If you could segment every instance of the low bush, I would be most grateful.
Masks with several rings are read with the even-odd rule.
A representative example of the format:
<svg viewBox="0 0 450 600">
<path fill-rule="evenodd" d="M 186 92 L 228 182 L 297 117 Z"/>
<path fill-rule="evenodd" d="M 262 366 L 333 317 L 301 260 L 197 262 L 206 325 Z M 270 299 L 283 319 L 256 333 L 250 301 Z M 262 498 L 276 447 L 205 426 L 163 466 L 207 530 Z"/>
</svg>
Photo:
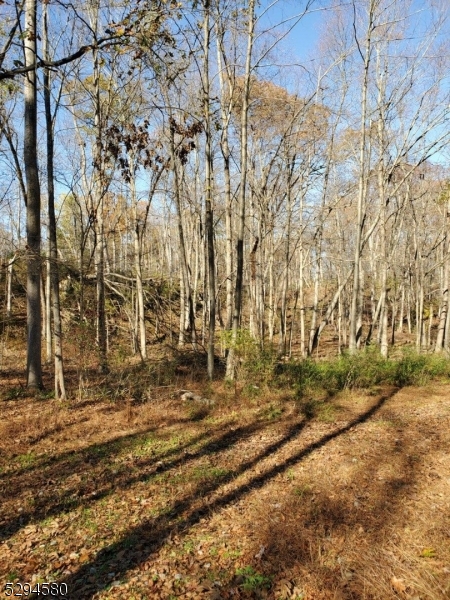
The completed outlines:
<svg viewBox="0 0 450 600">
<path fill-rule="evenodd" d="M 450 377 L 450 360 L 441 354 L 419 354 L 411 350 L 406 350 L 400 360 L 396 362 L 395 380 L 392 382 L 399 386 L 414 385 L 424 385 L 434 379 L 441 377 Z"/>
<path fill-rule="evenodd" d="M 318 361 L 307 359 L 297 362 L 292 361 L 282 365 L 277 366 L 275 377 L 278 385 L 294 386 L 299 397 L 320 390 L 332 395 L 346 388 L 369 388 L 381 384 L 389 384 L 401 387 L 408 385 L 423 385 L 436 378 L 450 376 L 450 361 L 442 355 L 418 354 L 411 350 L 404 351 L 399 360 L 384 358 L 376 348 L 369 348 L 353 355 L 346 353 L 336 358 Z"/>
<path fill-rule="evenodd" d="M 221 342 L 225 349 L 229 349 L 233 348 L 235 355 L 236 371 L 237 379 L 246 382 L 247 386 L 259 385 L 270 382 L 273 377 L 274 368 L 276 363 L 276 353 L 272 348 L 262 349 L 249 330 L 243 329 L 239 329 L 235 340 L 231 331 L 224 331 L 221 335 Z"/>
</svg>

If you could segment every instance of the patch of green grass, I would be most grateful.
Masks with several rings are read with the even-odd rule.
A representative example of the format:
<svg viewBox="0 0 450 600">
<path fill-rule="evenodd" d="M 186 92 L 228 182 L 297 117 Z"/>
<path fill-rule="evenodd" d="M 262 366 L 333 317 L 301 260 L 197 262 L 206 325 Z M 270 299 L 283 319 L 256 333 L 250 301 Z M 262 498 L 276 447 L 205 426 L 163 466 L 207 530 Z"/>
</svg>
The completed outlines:
<svg viewBox="0 0 450 600">
<path fill-rule="evenodd" d="M 184 553 L 188 554 L 192 554 L 194 551 L 195 545 L 193 541 L 194 540 L 187 540 L 183 545 L 183 549 Z"/>
<path fill-rule="evenodd" d="M 38 391 L 35 397 L 36 400 L 43 401 L 47 400 L 54 399 L 55 395 L 53 389 L 49 390 L 42 390 Z"/>
<path fill-rule="evenodd" d="M 403 352 L 402 358 L 398 361 L 395 376 L 395 383 L 400 386 L 415 385 L 419 386 L 428 384 L 431 380 L 441 377 L 449 378 L 450 374 L 450 362 L 444 355 L 438 354 L 419 354 L 410 349 Z"/>
<path fill-rule="evenodd" d="M 223 557 L 226 559 L 236 560 L 238 558 L 242 555 L 242 551 L 240 550 L 231 550 L 231 549 L 224 552 Z"/>
<path fill-rule="evenodd" d="M 248 566 L 236 570 L 236 575 L 241 578 L 243 578 L 243 582 L 240 584 L 240 588 L 244 591 L 249 592 L 256 592 L 263 589 L 270 589 L 272 582 L 272 578 L 259 573 L 254 570 L 252 566 Z"/>
<path fill-rule="evenodd" d="M 4 394 L 4 400 L 7 401 L 20 399 L 26 395 L 26 391 L 25 388 L 21 387 L 15 387 L 8 389 Z"/>
<path fill-rule="evenodd" d="M 284 411 L 282 407 L 274 405 L 272 402 L 269 406 L 264 408 L 261 412 L 261 416 L 263 419 L 270 420 L 275 420 L 281 417 Z"/>
<path fill-rule="evenodd" d="M 332 404 L 328 402 L 322 402 L 319 406 L 317 417 L 318 421 L 325 423 L 334 423 L 336 419 L 337 408 Z"/>
<path fill-rule="evenodd" d="M 295 478 L 295 473 L 292 469 L 288 469 L 287 474 L 286 472 L 286 477 L 291 483 Z"/>
<path fill-rule="evenodd" d="M 246 398 L 251 399 L 259 397 L 261 394 L 261 387 L 252 383 L 250 384 L 245 385 L 242 391 L 242 396 Z"/>
<path fill-rule="evenodd" d="M 6 582 L 8 583 L 12 583 L 20 577 L 18 572 L 16 571 L 10 571 L 6 576 Z"/>
<path fill-rule="evenodd" d="M 225 477 L 229 472 L 228 470 L 223 468 L 217 467 L 204 466 L 200 466 L 193 469 L 192 476 L 195 479 L 202 480 L 219 479 Z"/>
<path fill-rule="evenodd" d="M 189 437 L 182 435 L 173 435 L 168 438 L 159 438 L 153 434 L 147 434 L 146 436 L 138 438 L 133 445 L 132 450 L 133 455 L 137 457 L 142 457 L 151 455 L 156 457 L 177 449 L 181 445 L 189 441 Z"/>
<path fill-rule="evenodd" d="M 312 494 L 312 489 L 310 485 L 306 484 L 304 484 L 304 485 L 296 487 L 294 490 L 294 494 L 299 497 L 302 498 L 306 497 Z"/>
<path fill-rule="evenodd" d="M 32 451 L 28 452 L 28 453 L 17 456 L 16 459 L 18 462 L 21 468 L 28 468 L 32 466 L 35 462 L 36 460 L 36 456 Z"/>
<path fill-rule="evenodd" d="M 79 522 L 81 526 L 93 532 L 97 532 L 98 526 L 93 517 L 92 513 L 93 513 L 92 509 L 88 508 L 83 508 L 79 516 Z"/>
</svg>

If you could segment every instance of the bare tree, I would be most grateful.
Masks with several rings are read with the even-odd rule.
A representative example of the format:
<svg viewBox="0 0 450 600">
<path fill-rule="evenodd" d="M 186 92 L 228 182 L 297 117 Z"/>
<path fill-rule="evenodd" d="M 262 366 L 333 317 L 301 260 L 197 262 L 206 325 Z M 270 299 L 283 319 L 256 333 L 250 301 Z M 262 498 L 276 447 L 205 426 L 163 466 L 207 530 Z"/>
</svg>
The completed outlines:
<svg viewBox="0 0 450 600">
<path fill-rule="evenodd" d="M 27 385 L 31 388 L 42 388 L 41 341 L 41 304 L 40 293 L 41 271 L 41 231 L 40 226 L 41 196 L 37 156 L 37 81 L 36 68 L 37 54 L 36 50 L 37 32 L 36 24 L 37 10 L 36 0 L 26 0 L 25 7 L 24 49 L 24 65 L 27 70 L 24 79 L 24 161 L 27 191 L 26 197 L 27 203 L 27 320 L 28 330 L 27 353 Z"/>
</svg>

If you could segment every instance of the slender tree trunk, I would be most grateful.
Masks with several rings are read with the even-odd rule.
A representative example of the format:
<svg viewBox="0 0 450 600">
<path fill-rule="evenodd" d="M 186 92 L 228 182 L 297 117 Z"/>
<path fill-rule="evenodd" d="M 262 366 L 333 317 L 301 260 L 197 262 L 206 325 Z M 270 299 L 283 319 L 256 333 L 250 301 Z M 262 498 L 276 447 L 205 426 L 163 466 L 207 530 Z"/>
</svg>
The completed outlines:
<svg viewBox="0 0 450 600">
<path fill-rule="evenodd" d="M 441 298 L 441 308 L 436 342 L 435 351 L 438 352 L 442 351 L 445 347 L 447 341 L 446 338 L 446 331 L 448 318 L 449 302 L 449 280 L 450 258 L 450 236 L 448 232 L 450 224 L 450 199 L 447 204 L 445 233 L 444 244 L 443 270 Z"/>
<path fill-rule="evenodd" d="M 268 273 L 269 277 L 268 286 L 268 308 L 269 312 L 268 317 L 268 324 L 269 342 L 272 346 L 275 330 L 275 314 L 276 310 L 275 303 L 275 295 L 274 272 L 274 251 L 273 228 L 272 228 L 269 239 L 268 260 Z"/>
<path fill-rule="evenodd" d="M 45 310 L 44 315 L 45 330 L 46 352 L 46 362 L 50 363 L 52 356 L 52 337 L 51 302 L 51 261 L 49 256 L 46 260 L 45 283 Z"/>
<path fill-rule="evenodd" d="M 186 317 L 185 285 L 182 268 L 180 264 L 179 282 L 180 290 L 180 310 L 179 329 L 178 346 L 183 348 L 185 341 Z"/>
<path fill-rule="evenodd" d="M 367 162 L 366 140 L 367 136 L 367 106 L 369 75 L 369 69 L 371 57 L 371 50 L 374 12 L 375 4 L 374 0 L 370 0 L 369 15 L 369 20 L 367 28 L 363 60 L 364 60 L 363 80 L 361 94 L 361 116 L 359 154 L 359 174 L 355 249 L 354 256 L 353 285 L 351 301 L 350 318 L 349 349 L 350 353 L 355 353 L 358 346 L 358 338 L 359 322 L 361 311 L 360 301 L 361 289 L 361 265 L 362 239 L 365 215 L 366 176 L 368 171 Z"/>
<path fill-rule="evenodd" d="M 47 181 L 48 203 L 49 235 L 49 260 L 47 264 L 49 272 L 49 284 L 47 292 L 49 306 L 48 317 L 50 321 L 50 296 L 53 316 L 54 378 L 55 399 L 66 400 L 66 395 L 63 362 L 62 339 L 62 326 L 60 302 L 58 256 L 56 222 L 54 195 L 54 148 L 53 121 L 51 111 L 50 82 L 50 69 L 44 68 L 44 98 L 46 125 L 47 159 Z M 49 60 L 48 49 L 48 3 L 43 3 L 44 16 L 44 57 Z M 52 348 L 50 341 L 50 353 Z"/>
<path fill-rule="evenodd" d="M 205 221 L 208 271 L 208 312 L 209 316 L 208 339 L 207 362 L 207 370 L 208 378 L 212 381 L 214 373 L 215 324 L 216 316 L 215 285 L 215 263 L 214 240 L 214 226 L 212 200 L 212 188 L 213 160 L 211 138 L 210 97 L 209 66 L 210 36 L 210 0 L 204 0 L 204 21 L 203 25 L 204 43 L 203 54 L 204 52 L 203 86 L 204 97 L 203 100 L 204 108 L 205 156 Z"/>
<path fill-rule="evenodd" d="M 7 318 L 11 317 L 12 311 L 12 287 L 13 271 L 14 263 L 16 259 L 16 253 L 8 263 L 7 268 L 7 274 L 6 297 L 6 314 Z"/>
<path fill-rule="evenodd" d="M 253 247 L 250 253 L 250 313 L 249 328 L 252 335 L 255 339 L 259 338 L 257 296 L 258 298 L 257 283 L 257 270 L 256 259 L 259 242 L 259 237 L 256 237 Z"/>
<path fill-rule="evenodd" d="M 36 71 L 34 67 L 24 75 L 24 160 L 27 190 L 27 339 L 27 387 L 32 388 L 42 388 L 41 338 L 41 309 L 40 292 L 41 270 L 41 226 L 40 221 L 41 199 L 37 154 L 37 82 Z M 25 7 L 24 53 L 25 61 L 25 66 L 36 66 L 36 42 L 37 38 L 36 23 L 36 15 L 37 9 L 36 0 L 26 0 Z"/>
<path fill-rule="evenodd" d="M 240 167 L 241 171 L 239 197 L 239 217 L 236 244 L 236 251 L 237 261 L 234 306 L 232 330 L 232 343 L 228 356 L 226 374 L 227 379 L 235 379 L 235 366 L 234 345 L 236 342 L 241 320 L 243 297 L 244 251 L 245 216 L 246 200 L 247 166 L 248 148 L 248 116 L 251 68 L 251 61 L 254 41 L 255 19 L 255 8 L 256 0 L 249 0 L 248 9 L 248 20 L 247 43 L 246 59 L 242 99 L 240 138 L 241 146 L 241 156 Z"/>
<path fill-rule="evenodd" d="M 181 310 L 180 321 L 180 330 L 179 345 L 184 345 L 184 332 L 186 328 L 186 314 L 191 335 L 191 341 L 195 350 L 197 346 L 195 323 L 195 316 L 189 274 L 186 245 L 183 225 L 181 201 L 181 194 L 178 168 L 176 160 L 175 143 L 175 133 L 174 126 L 170 125 L 170 150 L 173 176 L 175 204 L 176 203 L 179 240 L 180 248 L 180 297 L 183 292 L 184 305 L 187 311 Z"/>
<path fill-rule="evenodd" d="M 102 141 L 103 134 L 102 127 L 100 88 L 100 74 L 97 51 L 94 51 L 94 84 L 96 97 L 94 123 L 97 137 L 95 145 L 94 158 L 95 171 L 93 216 L 95 235 L 95 260 L 97 315 L 97 344 L 99 356 L 99 372 L 104 373 L 108 372 L 107 355 L 107 337 L 104 276 L 105 272 L 105 238 L 103 213 L 104 209 L 104 199 Z"/>
<path fill-rule="evenodd" d="M 302 193 L 300 197 L 300 232 L 299 263 L 299 291 L 300 313 L 300 353 L 303 358 L 306 356 L 305 323 L 305 311 L 304 284 L 304 263 L 305 259 L 304 255 L 303 232 L 303 221 L 304 199 L 304 194 Z"/>
<path fill-rule="evenodd" d="M 319 238 L 317 243 L 316 252 L 316 265 L 314 271 L 314 292 L 312 312 L 311 317 L 310 336 L 308 348 L 308 355 L 312 355 L 314 342 L 316 336 L 318 311 L 319 295 L 320 266 L 321 240 L 321 231 L 318 236 Z M 317 344 L 314 346 L 317 347 Z"/>
<path fill-rule="evenodd" d="M 400 305 L 399 312 L 397 329 L 397 333 L 403 333 L 403 324 L 405 309 L 405 285 L 404 280 L 401 285 L 401 290 Z"/>
<path fill-rule="evenodd" d="M 285 251 L 284 272 L 281 299 L 281 321 L 279 345 L 279 355 L 282 356 L 286 354 L 287 350 L 287 296 L 289 284 L 289 274 L 290 252 L 292 209 L 292 191 L 291 187 L 292 181 L 292 174 L 295 163 L 295 156 L 289 166 L 289 174 L 287 184 L 287 217 Z"/>
<path fill-rule="evenodd" d="M 107 355 L 107 335 L 105 293 L 105 252 L 104 209 L 105 181 L 103 146 L 103 137 L 104 119 L 100 83 L 100 63 L 97 48 L 93 48 L 93 82 L 94 104 L 94 128 L 96 137 L 93 152 L 94 177 L 93 188 L 93 196 L 90 208 L 91 212 L 90 216 L 95 238 L 94 253 L 96 280 L 96 338 L 99 361 L 99 372 L 104 373 L 108 372 Z M 92 29 L 97 32 L 99 13 L 99 0 L 95 0 L 93 8 Z"/>
<path fill-rule="evenodd" d="M 223 43 L 223 34 L 220 32 L 217 24 L 216 28 L 217 54 L 221 102 L 221 117 L 222 127 L 220 145 L 223 160 L 224 182 L 225 210 L 225 231 L 226 241 L 225 260 L 226 282 L 226 321 L 225 326 L 228 331 L 232 328 L 233 308 L 233 247 L 232 224 L 232 203 L 231 180 L 230 166 L 231 154 L 229 146 L 229 124 L 232 112 L 232 99 L 230 75 L 226 63 L 222 69 L 221 55 L 224 54 Z M 225 88 L 226 82 L 228 85 L 228 99 Z"/>
<path fill-rule="evenodd" d="M 380 352 L 383 357 L 388 357 L 388 300 L 387 296 L 388 292 L 387 288 L 388 268 L 387 243 L 387 214 L 386 206 L 387 202 L 386 195 L 385 148 L 386 144 L 385 135 L 385 113 L 384 109 L 385 95 L 385 82 L 384 71 L 381 73 L 380 56 L 377 52 L 377 74 L 378 96 L 378 118 L 377 127 L 378 149 L 379 154 L 377 174 L 378 184 L 378 191 L 380 207 L 380 243 L 381 265 L 381 293 L 382 303 L 380 323 Z"/>
<path fill-rule="evenodd" d="M 430 302 L 429 311 L 429 318 L 427 342 L 427 348 L 431 348 L 431 334 L 433 325 L 434 313 L 434 308 L 432 304 Z"/>
<path fill-rule="evenodd" d="M 139 352 L 142 360 L 147 359 L 146 340 L 145 315 L 143 283 L 142 274 L 142 236 L 143 232 L 140 228 L 137 214 L 134 236 L 135 264 L 136 292 L 136 322 L 137 326 L 136 331 L 136 337 L 139 341 L 138 346 Z"/>
<path fill-rule="evenodd" d="M 392 310 L 391 331 L 391 339 L 390 343 L 393 347 L 395 343 L 395 338 L 396 326 L 395 328 L 397 313 L 397 300 L 394 298 L 392 302 Z"/>
</svg>

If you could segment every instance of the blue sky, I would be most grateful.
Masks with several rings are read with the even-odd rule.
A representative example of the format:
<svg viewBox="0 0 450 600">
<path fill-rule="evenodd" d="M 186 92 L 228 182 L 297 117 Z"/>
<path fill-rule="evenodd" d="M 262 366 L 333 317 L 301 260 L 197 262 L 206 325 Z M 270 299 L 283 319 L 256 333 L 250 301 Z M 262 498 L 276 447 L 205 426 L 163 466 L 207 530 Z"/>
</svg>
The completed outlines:
<svg viewBox="0 0 450 600">
<path fill-rule="evenodd" d="M 289 48 L 296 57 L 300 59 L 308 59 L 312 53 L 319 39 L 321 24 L 323 21 L 324 11 L 320 10 L 320 6 L 318 2 L 313 3 L 310 11 L 297 22 L 304 9 L 304 2 L 288 0 L 280 0 L 275 3 L 268 0 L 263 0 L 257 14 L 265 12 L 259 21 L 259 28 L 267 29 L 272 28 L 280 34 L 294 27 L 280 43 L 283 48 Z"/>
</svg>

